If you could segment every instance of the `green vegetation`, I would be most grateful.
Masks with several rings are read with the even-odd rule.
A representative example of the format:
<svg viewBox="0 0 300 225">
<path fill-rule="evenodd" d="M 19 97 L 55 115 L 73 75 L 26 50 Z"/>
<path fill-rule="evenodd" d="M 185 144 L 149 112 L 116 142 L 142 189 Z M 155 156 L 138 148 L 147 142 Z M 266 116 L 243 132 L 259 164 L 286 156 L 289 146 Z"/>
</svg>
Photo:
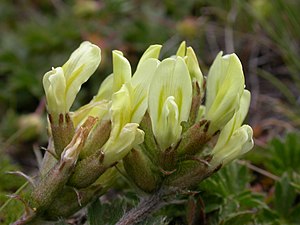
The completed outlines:
<svg viewBox="0 0 300 225">
<path fill-rule="evenodd" d="M 175 0 L 136 0 L 88 0 L 18 1 L 2 0 L 0 6 L 0 193 L 0 224 L 10 224 L 22 214 L 24 208 L 22 202 L 12 197 L 25 194 L 30 185 L 24 185 L 26 179 L 5 172 L 9 171 L 21 171 L 34 178 L 41 158 L 38 145 L 46 147 L 47 136 L 44 94 L 42 87 L 42 76 L 48 71 L 66 61 L 70 54 L 82 41 L 88 40 L 102 48 L 102 61 L 99 69 L 83 87 L 73 106 L 77 107 L 88 102 L 97 91 L 99 83 L 111 73 L 112 49 L 122 50 L 135 68 L 142 53 L 150 44 L 163 43 L 162 56 L 174 54 L 179 43 L 184 40 L 195 49 L 204 75 L 208 75 L 208 69 L 217 53 L 221 50 L 227 53 L 235 52 L 242 61 L 247 87 L 252 93 L 252 100 L 247 121 L 253 128 L 256 146 L 245 158 L 230 164 L 189 192 L 181 193 L 167 205 L 141 224 L 238 224 L 282 224 L 295 225 L 300 223 L 300 101 L 300 18 L 299 14 L 300 2 L 293 0 L 249 0 L 245 1 L 231 0 L 189 0 L 183 1 Z M 125 211 L 137 205 L 136 196 L 126 182 L 126 177 L 121 175 L 112 191 L 87 207 L 87 210 L 56 224 L 115 224 Z M 112 213 L 110 218 L 104 217 L 108 213 Z"/>
</svg>

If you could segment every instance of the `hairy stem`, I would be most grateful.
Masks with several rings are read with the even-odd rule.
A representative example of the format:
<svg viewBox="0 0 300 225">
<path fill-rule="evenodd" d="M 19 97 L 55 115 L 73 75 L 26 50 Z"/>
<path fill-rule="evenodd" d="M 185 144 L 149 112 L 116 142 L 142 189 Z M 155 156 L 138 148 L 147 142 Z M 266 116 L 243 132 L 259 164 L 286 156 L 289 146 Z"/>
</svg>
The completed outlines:
<svg viewBox="0 0 300 225">
<path fill-rule="evenodd" d="M 132 225 L 137 223 L 145 219 L 157 210 L 161 208 L 164 205 L 165 201 L 163 200 L 163 196 L 161 192 L 157 192 L 150 196 L 141 200 L 139 204 L 124 215 L 123 216 L 116 225 Z"/>
</svg>

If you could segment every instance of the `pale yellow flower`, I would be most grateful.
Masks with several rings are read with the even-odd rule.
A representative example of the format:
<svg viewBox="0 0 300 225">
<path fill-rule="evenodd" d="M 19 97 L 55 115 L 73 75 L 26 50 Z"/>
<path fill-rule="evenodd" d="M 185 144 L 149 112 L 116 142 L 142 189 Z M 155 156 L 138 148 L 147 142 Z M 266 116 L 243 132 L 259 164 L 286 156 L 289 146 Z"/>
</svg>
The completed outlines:
<svg viewBox="0 0 300 225">
<path fill-rule="evenodd" d="M 209 131 L 211 134 L 223 128 L 226 123 L 230 120 L 235 112 L 239 107 L 240 103 L 240 99 L 243 93 L 244 88 L 245 84 L 244 80 L 244 76 L 241 63 L 237 56 L 233 54 L 223 56 L 221 51 L 217 56 L 212 65 L 209 71 L 207 80 L 206 99 L 205 105 L 206 107 L 205 114 L 205 118 L 210 121 L 210 126 Z"/>
<path fill-rule="evenodd" d="M 54 68 L 50 71 L 45 74 L 43 78 L 43 85 L 45 90 L 47 102 L 47 107 L 49 114 L 54 115 L 64 114 L 68 113 L 80 89 L 82 84 L 87 81 L 90 77 L 95 71 L 99 64 L 101 60 L 101 52 L 100 48 L 94 45 L 89 42 L 83 42 L 78 49 L 74 51 L 67 62 L 61 67 Z"/>
<path fill-rule="evenodd" d="M 218 163 L 226 164 L 232 160 L 239 157 L 247 152 L 252 148 L 254 143 L 252 138 L 253 134 L 252 128 L 250 126 L 246 125 L 241 126 L 243 121 L 247 115 L 250 103 L 250 98 L 251 96 L 249 90 L 244 90 L 240 103 L 239 109 L 234 115 L 231 120 L 227 123 L 221 131 L 217 142 L 215 146 L 212 151 L 213 158 L 211 163 L 214 164 L 220 164 Z"/>
<path fill-rule="evenodd" d="M 169 58 L 162 61 L 155 72 L 149 91 L 149 112 L 151 119 L 153 132 L 160 147 L 163 150 L 177 142 L 181 134 L 182 129 L 181 124 L 182 121 L 187 121 L 190 111 L 192 96 L 192 89 L 191 80 L 188 69 L 183 58 L 179 56 L 175 58 Z"/>
</svg>

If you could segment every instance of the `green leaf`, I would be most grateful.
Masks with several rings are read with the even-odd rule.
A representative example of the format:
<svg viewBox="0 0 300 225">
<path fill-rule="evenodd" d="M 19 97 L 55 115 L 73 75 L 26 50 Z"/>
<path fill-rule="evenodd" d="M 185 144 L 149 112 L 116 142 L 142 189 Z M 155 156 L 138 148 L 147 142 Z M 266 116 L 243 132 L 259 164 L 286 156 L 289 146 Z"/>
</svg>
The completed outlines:
<svg viewBox="0 0 300 225">
<path fill-rule="evenodd" d="M 250 223 L 253 219 L 252 218 L 254 214 L 254 212 L 250 211 L 242 211 L 244 212 L 239 212 L 228 215 L 228 218 L 220 223 L 220 224 L 225 225 L 237 225 L 246 224 Z"/>
<path fill-rule="evenodd" d="M 88 208 L 88 221 L 89 225 L 104 225 L 102 224 L 109 225 L 113 225 L 117 223 L 120 218 L 121 218 L 127 207 L 126 201 L 125 198 L 118 198 L 111 201 L 113 202 L 102 203 L 98 200 L 91 204 Z"/>
<path fill-rule="evenodd" d="M 269 160 L 265 160 L 263 163 L 267 168 L 270 172 L 280 176 L 287 171 L 292 172 L 296 172 L 300 174 L 300 133 L 290 133 L 286 135 L 285 139 L 274 138 L 268 145 L 267 150 L 269 154 L 268 156 Z"/>
<path fill-rule="evenodd" d="M 296 223 L 300 221 L 300 204 L 297 204 L 291 211 L 290 216 L 291 222 L 292 222 Z"/>
<path fill-rule="evenodd" d="M 240 165 L 235 162 L 233 162 L 220 170 L 220 171 L 209 178 L 202 182 L 200 187 L 201 187 L 205 190 L 214 191 L 212 192 L 217 193 L 224 197 L 226 197 L 233 194 L 237 194 L 244 191 L 250 181 L 250 175 L 248 169 L 244 166 Z"/>
<path fill-rule="evenodd" d="M 92 203 L 88 208 L 88 221 L 89 225 L 99 225 L 103 224 L 100 218 L 102 218 L 103 212 L 103 208 L 98 198 L 97 200 Z"/>
<path fill-rule="evenodd" d="M 296 193 L 294 187 L 291 186 L 290 181 L 290 180 L 287 174 L 284 174 L 281 179 L 281 180 L 276 183 L 275 188 L 275 197 L 274 201 L 275 205 L 275 210 L 276 208 L 277 212 L 285 218 L 289 218 L 290 211 L 292 207 L 296 197 Z"/>
<path fill-rule="evenodd" d="M 206 217 L 208 224 L 246 224 L 249 222 L 253 222 L 254 218 L 258 218 L 264 210 L 270 210 L 264 201 L 264 196 L 260 194 L 251 192 L 248 188 L 251 178 L 248 168 L 243 165 L 233 162 L 220 170 L 220 171 L 201 183 L 200 188 L 202 191 L 201 196 L 204 202 Z"/>
<path fill-rule="evenodd" d="M 255 219 L 256 220 L 256 224 L 268 224 L 277 225 L 281 225 L 280 221 L 279 216 L 276 212 L 268 208 L 264 208 Z"/>
</svg>

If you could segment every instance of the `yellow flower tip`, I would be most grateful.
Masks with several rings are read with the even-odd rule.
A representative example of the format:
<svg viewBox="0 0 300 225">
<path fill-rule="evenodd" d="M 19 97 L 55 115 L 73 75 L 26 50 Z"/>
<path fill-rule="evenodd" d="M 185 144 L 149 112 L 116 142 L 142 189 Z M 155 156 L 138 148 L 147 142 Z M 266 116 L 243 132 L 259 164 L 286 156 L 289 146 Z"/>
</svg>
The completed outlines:
<svg viewBox="0 0 300 225">
<path fill-rule="evenodd" d="M 163 107 L 161 115 L 159 122 L 160 127 L 158 128 L 156 133 L 157 141 L 159 144 L 162 150 L 163 150 L 170 146 L 174 143 L 176 143 L 180 136 L 182 129 L 179 119 L 179 112 L 177 104 L 176 104 L 174 96 L 169 96 L 165 101 L 163 105 Z"/>
<path fill-rule="evenodd" d="M 139 61 L 137 68 L 138 69 L 142 63 L 148 59 L 152 58 L 154 59 L 158 59 L 158 58 L 162 47 L 163 46 L 155 44 L 157 45 L 151 45 L 143 54 L 140 60 Z"/>
<path fill-rule="evenodd" d="M 142 143 L 144 140 L 144 133 L 142 130 L 138 129 L 139 124 L 133 123 L 127 123 L 121 130 L 118 135 L 111 135 L 109 139 L 103 147 L 104 156 L 103 165 L 105 166 L 109 166 L 117 162 L 125 157 L 133 147 L 137 145 Z"/>
<path fill-rule="evenodd" d="M 176 56 L 179 56 L 184 57 L 186 54 L 186 42 L 184 41 L 182 41 L 176 53 Z"/>
<path fill-rule="evenodd" d="M 203 92 L 204 92 L 203 88 L 203 79 L 204 81 L 203 75 L 199 66 L 198 60 L 196 55 L 192 47 L 188 47 L 187 50 L 185 59 L 190 75 L 192 80 L 196 80 L 198 83 L 200 87 L 200 91 Z"/>
<path fill-rule="evenodd" d="M 115 92 L 119 90 L 122 86 L 124 84 L 130 81 L 131 79 L 132 72 L 131 71 L 131 67 L 129 61 L 124 57 L 122 52 L 115 50 L 113 52 L 113 92 Z"/>
<path fill-rule="evenodd" d="M 183 121 L 187 121 L 191 107 L 192 93 L 192 88 L 191 79 L 186 65 L 182 57 L 178 56 L 179 57 L 164 59 L 159 65 L 155 72 L 149 91 L 149 98 L 148 102 L 149 106 L 149 114 L 151 118 L 151 121 L 154 134 L 162 150 L 177 142 L 182 130 L 180 123 Z"/>
<path fill-rule="evenodd" d="M 252 128 L 248 125 L 244 125 L 235 130 L 227 141 L 222 140 L 221 134 L 216 145 L 212 151 L 213 158 L 211 162 L 212 166 L 216 166 L 220 164 L 225 165 L 232 161 L 233 160 L 243 155 L 252 149 L 254 145 L 253 136 L 253 132 Z M 224 143 L 222 145 L 218 144 L 220 142 Z"/>
<path fill-rule="evenodd" d="M 66 88 L 66 82 L 63 69 L 60 67 L 56 67 L 58 68 L 52 68 L 52 70 L 46 73 L 43 78 L 43 84 L 46 96 L 47 103 L 47 107 L 49 114 L 53 114 L 57 116 L 61 113 L 65 114 L 68 110 L 66 106 L 66 101 L 64 92 Z"/>
<path fill-rule="evenodd" d="M 237 56 L 233 54 L 222 56 L 222 51 L 217 56 L 212 65 L 209 71 L 207 80 L 206 101 L 206 109 L 205 118 L 211 121 L 209 132 L 212 134 L 218 130 L 222 129 L 227 122 L 231 119 L 237 109 L 238 110 L 240 103 L 240 99 L 243 94 L 243 92 L 245 85 L 244 76 L 242 68 L 240 61 Z"/>
<path fill-rule="evenodd" d="M 71 55 L 67 62 L 61 67 L 54 68 L 49 72 L 44 75 L 43 81 L 43 85 L 45 90 L 47 102 L 47 108 L 49 113 L 52 114 L 53 113 L 57 115 L 61 113 L 65 114 L 68 112 L 74 101 L 76 96 L 80 89 L 82 84 L 87 81 L 90 77 L 95 71 L 99 64 L 101 60 L 101 52 L 100 48 L 94 45 L 89 42 L 83 42 Z"/>
</svg>

